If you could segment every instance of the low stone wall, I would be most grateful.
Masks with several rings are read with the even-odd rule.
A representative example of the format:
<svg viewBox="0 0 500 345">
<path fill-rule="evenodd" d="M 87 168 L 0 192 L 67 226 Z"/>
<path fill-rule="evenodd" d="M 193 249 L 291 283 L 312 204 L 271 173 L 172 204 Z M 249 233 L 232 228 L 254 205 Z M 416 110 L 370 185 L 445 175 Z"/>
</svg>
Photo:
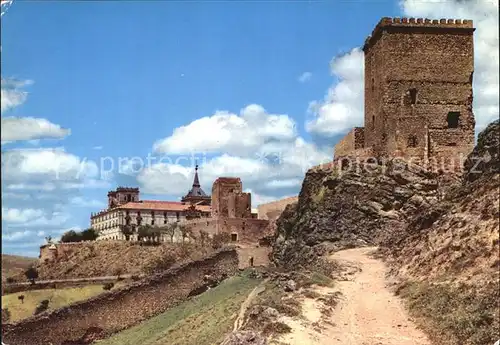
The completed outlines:
<svg viewBox="0 0 500 345">
<path fill-rule="evenodd" d="M 49 244 L 45 244 L 40 247 L 40 253 L 39 258 L 41 262 L 48 260 L 52 261 L 61 256 L 66 255 L 76 250 L 80 250 L 82 246 L 88 243 L 92 243 L 95 241 L 83 241 L 79 242 L 68 242 Z"/>
<path fill-rule="evenodd" d="M 1 293 L 3 295 L 33 290 L 53 289 L 57 289 L 77 287 L 83 286 L 104 284 L 117 281 L 117 278 L 103 279 L 94 279 L 90 278 L 79 281 L 69 280 L 65 281 L 49 282 L 36 282 L 36 284 L 3 284 Z M 124 279 L 125 282 L 133 280 L 130 279 Z"/>
<path fill-rule="evenodd" d="M 290 197 L 279 200 L 273 202 L 262 204 L 257 207 L 258 211 L 258 218 L 260 219 L 273 220 L 279 218 L 279 217 L 288 204 L 298 201 L 298 196 L 293 196 L 295 197 Z"/>
<path fill-rule="evenodd" d="M 269 235 L 268 230 L 269 221 L 267 220 L 250 218 L 240 218 L 218 217 L 216 218 L 212 218 L 200 220 L 191 220 L 186 222 L 185 224 L 193 233 L 195 237 L 199 236 L 199 232 L 203 231 L 212 236 L 219 233 L 237 234 L 237 243 L 258 243 L 261 238 Z"/>
<path fill-rule="evenodd" d="M 235 273 L 238 268 L 238 255 L 235 248 L 221 250 L 204 259 L 181 264 L 146 280 L 137 282 L 114 291 L 106 292 L 91 299 L 73 304 L 67 307 L 37 315 L 14 324 L 2 325 L 2 341 L 8 344 L 32 345 L 49 344 L 55 345 L 78 344 L 88 344 L 97 339 L 101 339 L 161 313 L 174 306 L 186 300 L 192 292 L 206 285 L 206 276 L 220 280 Z"/>
<path fill-rule="evenodd" d="M 269 246 L 256 246 L 252 247 L 248 247 L 241 247 L 237 248 L 237 251 L 239 259 L 239 268 L 244 269 L 249 267 L 264 266 L 268 266 L 270 261 L 269 256 L 273 248 Z"/>
</svg>

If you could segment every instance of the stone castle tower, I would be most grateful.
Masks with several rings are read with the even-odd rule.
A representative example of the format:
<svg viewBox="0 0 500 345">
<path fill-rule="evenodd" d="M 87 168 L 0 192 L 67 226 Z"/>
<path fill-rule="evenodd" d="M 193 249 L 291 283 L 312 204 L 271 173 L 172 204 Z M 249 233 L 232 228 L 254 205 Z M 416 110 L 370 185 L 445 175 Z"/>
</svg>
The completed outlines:
<svg viewBox="0 0 500 345">
<path fill-rule="evenodd" d="M 473 35 L 474 29 L 472 21 L 445 19 L 437 20 L 406 18 L 383 18 L 366 40 L 363 48 L 365 57 L 365 128 L 355 128 L 337 144 L 335 152 L 336 158 L 349 155 L 384 157 L 392 157 L 399 156 L 424 160 L 448 161 L 470 153 L 474 145 L 474 131 L 475 123 L 472 107 L 472 85 L 474 65 L 473 54 Z"/>
</svg>

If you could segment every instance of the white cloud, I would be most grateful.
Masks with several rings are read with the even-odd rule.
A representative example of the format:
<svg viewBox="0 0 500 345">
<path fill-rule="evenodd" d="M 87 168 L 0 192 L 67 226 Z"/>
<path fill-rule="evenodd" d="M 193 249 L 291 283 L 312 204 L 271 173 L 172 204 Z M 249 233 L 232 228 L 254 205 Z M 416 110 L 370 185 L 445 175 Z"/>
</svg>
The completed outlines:
<svg viewBox="0 0 500 345">
<path fill-rule="evenodd" d="M 76 156 L 65 152 L 60 149 L 47 149 L 23 149 L 6 151 L 2 152 L 2 179 L 13 183 L 17 182 L 21 184 L 27 182 L 31 179 L 43 179 L 44 182 L 65 181 L 78 181 L 87 178 L 96 177 L 98 173 L 98 168 L 95 162 L 87 161 Z"/>
<path fill-rule="evenodd" d="M 70 134 L 70 130 L 62 128 L 61 126 L 52 123 L 45 119 L 28 117 L 23 118 L 13 117 L 1 118 L 1 140 L 9 142 L 27 140 L 33 140 L 49 138 L 61 139 Z"/>
<path fill-rule="evenodd" d="M 28 228 L 40 228 L 59 227 L 63 226 L 71 217 L 69 213 L 63 212 L 53 212 L 49 215 L 45 214 L 40 217 L 21 223 L 9 223 L 8 227 L 13 228 L 21 227 Z"/>
<path fill-rule="evenodd" d="M 308 81 L 312 78 L 312 73 L 310 72 L 305 72 L 299 76 L 298 79 L 299 82 L 304 83 Z"/>
<path fill-rule="evenodd" d="M 176 128 L 171 136 L 157 141 L 154 145 L 154 150 L 159 153 L 174 154 L 183 154 L 195 152 L 223 152 L 236 155 L 246 155 L 260 148 L 263 144 L 275 141 L 287 141 L 294 140 L 297 134 L 295 121 L 287 115 L 270 114 L 260 105 L 252 104 L 242 109 L 239 115 L 225 111 L 216 111 L 214 115 L 201 118 L 192 122 L 188 125 Z"/>
<path fill-rule="evenodd" d="M 472 19 L 476 28 L 474 35 L 474 60 L 475 66 L 473 86 L 474 90 L 473 110 L 476 120 L 476 130 L 480 131 L 492 121 L 498 118 L 499 113 L 499 27 L 498 0 L 452 1 L 421 1 L 407 0 L 401 2 L 401 7 L 405 15 L 414 17 L 443 18 Z"/>
<path fill-rule="evenodd" d="M 91 208 L 98 208 L 100 209 L 105 207 L 107 205 L 103 202 L 98 200 L 93 200 L 87 199 L 77 196 L 70 199 L 70 204 L 78 207 Z"/>
<path fill-rule="evenodd" d="M 176 161 L 161 159 L 164 163 L 136 166 L 129 175 L 137 175 L 137 180 L 145 193 L 181 196 L 187 192 L 192 183 L 194 163 L 197 159 L 200 166 L 200 179 L 205 191 L 209 194 L 214 180 L 220 176 L 241 177 L 245 188 L 253 189 L 258 194 L 265 194 L 267 190 L 271 196 L 277 195 L 278 191 L 285 189 L 298 191 L 305 173 L 313 165 L 331 161 L 331 153 L 322 150 L 312 143 L 306 141 L 297 134 L 294 121 L 286 115 L 269 115 L 261 105 L 252 105 L 243 109 L 240 116 L 222 110 L 213 116 L 199 119 L 175 130 L 173 135 L 155 144 L 155 150 L 172 153 L 192 153 L 190 157 L 179 157 Z M 199 160 L 195 151 L 206 151 L 221 153 L 209 159 L 205 155 Z M 122 172 L 130 173 L 131 162 L 124 162 Z"/>
<path fill-rule="evenodd" d="M 23 81 L 9 78 L 7 79 L 1 78 L 1 112 L 2 114 L 7 111 L 22 104 L 26 101 L 27 96 L 27 92 L 23 90 L 23 88 L 34 83 L 28 79 Z"/>
<path fill-rule="evenodd" d="M 300 186 L 304 180 L 300 179 L 285 179 L 283 180 L 272 180 L 266 183 L 266 187 L 270 189 L 290 188 Z"/>
<path fill-rule="evenodd" d="M 323 101 L 312 101 L 309 107 L 309 112 L 314 115 L 314 118 L 306 123 L 306 129 L 310 132 L 323 136 L 331 136 L 343 133 L 347 131 L 354 126 L 363 124 L 364 104 L 364 58 L 363 51 L 359 48 L 355 48 L 348 53 L 334 58 L 331 63 L 331 73 L 340 81 L 330 87 Z"/>
<path fill-rule="evenodd" d="M 39 209 L 24 209 L 8 208 L 2 207 L 2 221 L 13 223 L 25 223 L 32 220 L 43 216 L 44 212 Z"/>
<path fill-rule="evenodd" d="M 445 18 L 472 19 L 476 28 L 474 35 L 474 57 L 475 67 L 473 87 L 474 97 L 473 109 L 476 120 L 476 131 L 481 131 L 488 124 L 499 117 L 499 65 L 498 0 L 456 1 L 452 0 L 444 1 L 426 1 L 402 0 L 400 4 L 405 16 L 432 18 Z M 332 136 L 344 133 L 353 127 L 363 125 L 364 103 L 364 57 L 361 49 L 355 48 L 349 53 L 336 58 L 332 62 L 332 74 L 340 80 L 329 89 L 324 100 L 311 102 L 309 109 L 316 117 L 306 124 L 308 131 L 323 136 Z"/>
<path fill-rule="evenodd" d="M 16 232 L 2 234 L 2 241 L 17 241 L 22 239 L 27 238 L 32 236 L 32 232 L 27 230 L 23 230 L 25 231 L 14 231 Z"/>
</svg>

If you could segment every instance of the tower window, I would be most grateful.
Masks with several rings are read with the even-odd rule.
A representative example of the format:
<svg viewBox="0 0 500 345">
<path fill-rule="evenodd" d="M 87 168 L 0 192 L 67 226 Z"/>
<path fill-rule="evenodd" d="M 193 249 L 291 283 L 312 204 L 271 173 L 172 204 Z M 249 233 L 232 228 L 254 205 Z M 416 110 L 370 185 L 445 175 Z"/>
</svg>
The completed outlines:
<svg viewBox="0 0 500 345">
<path fill-rule="evenodd" d="M 412 88 L 409 90 L 410 100 L 410 101 L 412 105 L 416 104 L 417 98 L 417 90 L 416 88 Z"/>
<path fill-rule="evenodd" d="M 407 146 L 410 147 L 417 147 L 418 143 L 418 140 L 416 136 L 414 135 L 410 135 L 408 139 L 408 141 Z"/>
<path fill-rule="evenodd" d="M 376 116 L 372 115 L 372 130 L 375 126 L 375 117 Z"/>
<path fill-rule="evenodd" d="M 238 235 L 236 233 L 232 233 L 231 236 L 231 240 L 232 242 L 236 242 L 238 238 Z"/>
<path fill-rule="evenodd" d="M 459 126 L 459 122 L 460 112 L 449 112 L 447 116 L 448 129 L 449 128 L 458 128 Z"/>
</svg>

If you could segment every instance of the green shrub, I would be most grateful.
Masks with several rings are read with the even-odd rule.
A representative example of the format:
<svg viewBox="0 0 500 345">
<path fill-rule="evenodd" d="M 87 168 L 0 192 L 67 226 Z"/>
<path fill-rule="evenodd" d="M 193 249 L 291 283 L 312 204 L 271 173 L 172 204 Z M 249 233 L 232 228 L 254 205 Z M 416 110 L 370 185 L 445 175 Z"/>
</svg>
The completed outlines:
<svg viewBox="0 0 500 345">
<path fill-rule="evenodd" d="M 114 283 L 110 282 L 109 283 L 105 283 L 103 286 L 103 289 L 107 291 L 111 290 L 114 286 Z"/>
</svg>

